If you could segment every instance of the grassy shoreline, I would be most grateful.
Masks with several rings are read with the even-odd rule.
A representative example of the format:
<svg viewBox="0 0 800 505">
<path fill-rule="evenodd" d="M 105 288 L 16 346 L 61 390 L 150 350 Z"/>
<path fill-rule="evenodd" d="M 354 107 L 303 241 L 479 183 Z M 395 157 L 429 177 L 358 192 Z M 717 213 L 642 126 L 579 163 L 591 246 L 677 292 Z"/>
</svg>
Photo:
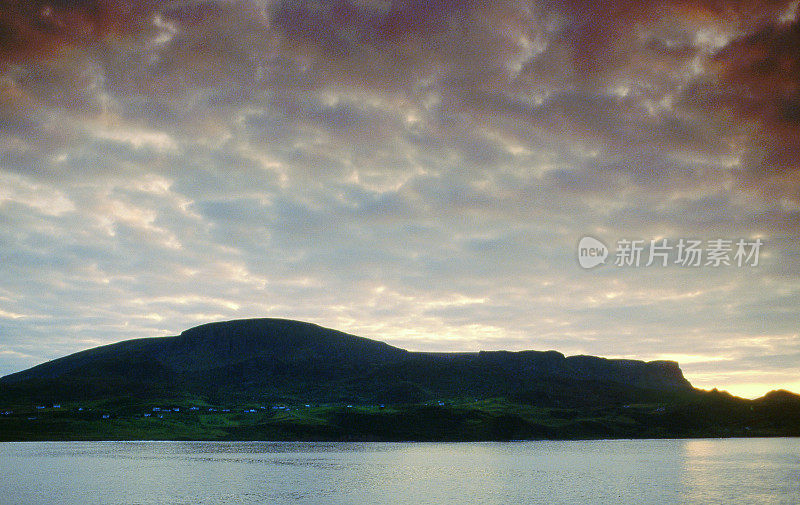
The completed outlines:
<svg viewBox="0 0 800 505">
<path fill-rule="evenodd" d="M 695 400 L 676 404 L 632 404 L 593 408 L 557 408 L 513 403 L 501 398 L 468 402 L 455 401 L 402 405 L 264 405 L 252 404 L 229 406 L 188 403 L 161 402 L 161 407 L 150 402 L 141 404 L 99 402 L 78 404 L 0 409 L 0 441 L 162 440 L 233 441 L 461 441 L 696 438 L 800 436 L 800 406 L 796 403 L 776 405 L 708 394 Z"/>
</svg>

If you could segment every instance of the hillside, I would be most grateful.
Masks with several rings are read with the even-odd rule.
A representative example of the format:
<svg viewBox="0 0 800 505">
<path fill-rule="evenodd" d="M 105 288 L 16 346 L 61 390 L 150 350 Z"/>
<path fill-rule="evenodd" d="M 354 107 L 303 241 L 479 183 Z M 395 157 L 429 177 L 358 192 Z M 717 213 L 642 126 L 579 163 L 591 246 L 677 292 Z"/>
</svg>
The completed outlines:
<svg viewBox="0 0 800 505">
<path fill-rule="evenodd" d="M 554 438 L 800 435 L 800 398 L 788 392 L 775 392 L 752 402 L 714 391 L 694 390 L 675 362 L 606 359 L 592 356 L 567 356 L 555 351 L 486 351 L 471 353 L 423 353 L 406 351 L 380 342 L 302 322 L 277 319 L 250 319 L 206 324 L 185 331 L 178 336 L 131 340 L 79 352 L 0 379 L 0 440 L 81 439 L 159 439 L 479 440 L 518 438 Z"/>
<path fill-rule="evenodd" d="M 252 319 L 205 324 L 171 337 L 130 340 L 73 354 L 0 379 L 0 383 L 31 395 L 30 401 L 48 402 L 49 391 L 58 390 L 59 401 L 100 399 L 109 394 L 152 392 L 158 396 L 189 393 L 231 399 L 258 398 L 270 401 L 303 400 L 327 403 L 344 402 L 401 403 L 437 399 L 535 395 L 544 383 L 583 382 L 590 384 L 605 383 L 645 390 L 684 391 L 692 389 L 676 363 L 661 361 L 612 360 L 588 356 L 566 356 L 554 351 L 540 352 L 414 353 L 372 340 L 302 322 L 276 319 Z"/>
</svg>

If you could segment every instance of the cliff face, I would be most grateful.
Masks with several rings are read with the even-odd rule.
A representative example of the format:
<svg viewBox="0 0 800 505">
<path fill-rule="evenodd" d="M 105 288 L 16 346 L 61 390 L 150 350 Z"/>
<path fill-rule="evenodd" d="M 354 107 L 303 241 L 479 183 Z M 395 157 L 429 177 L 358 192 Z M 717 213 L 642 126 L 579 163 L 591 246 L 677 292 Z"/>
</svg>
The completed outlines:
<svg viewBox="0 0 800 505">
<path fill-rule="evenodd" d="M 584 387 L 593 391 L 593 398 L 602 398 L 605 391 L 614 391 L 614 397 L 625 396 L 620 389 L 680 392 L 693 390 L 675 362 L 606 359 L 592 356 L 565 356 L 557 351 L 485 351 L 477 353 L 414 353 L 372 340 L 302 322 L 277 319 L 251 319 L 207 324 L 186 330 L 180 336 L 133 340 L 83 351 L 0 379 L 0 384 L 58 389 L 64 396 L 72 391 L 95 397 L 156 391 L 161 395 L 191 394 L 273 398 L 295 398 L 326 402 L 371 401 L 416 401 L 440 397 L 518 397 L 524 392 L 563 399 Z"/>
<path fill-rule="evenodd" d="M 646 362 L 633 360 L 607 359 L 590 356 L 574 356 L 566 358 L 568 369 L 577 377 L 592 377 L 597 379 L 629 384 L 634 384 L 642 387 L 659 389 L 682 388 L 691 388 L 690 384 L 685 378 L 677 362 L 669 361 L 654 361 Z"/>
<path fill-rule="evenodd" d="M 500 351 L 483 351 L 474 354 L 462 353 L 452 355 L 462 359 L 473 358 L 478 366 L 502 371 L 518 379 L 531 378 L 556 378 L 570 380 L 585 380 L 617 383 L 652 389 L 692 389 L 691 385 L 684 377 L 678 363 L 671 361 L 655 361 L 647 362 L 635 360 L 611 359 L 584 355 L 565 357 L 562 353 L 555 351 L 522 351 L 518 352 Z M 443 360 L 447 358 L 448 354 L 442 353 Z M 421 353 L 411 353 L 417 356 Z"/>
</svg>

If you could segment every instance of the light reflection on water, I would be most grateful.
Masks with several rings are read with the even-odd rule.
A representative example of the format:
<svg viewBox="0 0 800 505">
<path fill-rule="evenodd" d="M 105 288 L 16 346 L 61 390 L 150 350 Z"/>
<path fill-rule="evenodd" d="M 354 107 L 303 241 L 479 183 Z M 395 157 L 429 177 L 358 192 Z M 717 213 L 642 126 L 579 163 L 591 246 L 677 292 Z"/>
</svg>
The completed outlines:
<svg viewBox="0 0 800 505">
<path fill-rule="evenodd" d="M 246 503 L 359 505 L 374 504 L 637 504 L 800 504 L 800 439 L 776 439 L 564 441 L 493 443 L 404 443 L 136 442 L 0 443 L 0 505 L 35 505 L 57 503 L 68 505 L 112 504 L 123 505 L 242 504 Z"/>
<path fill-rule="evenodd" d="M 683 472 L 683 483 L 687 493 L 685 503 L 707 503 L 800 504 L 800 439 L 761 439 L 756 441 L 747 439 L 711 440 L 687 440 L 684 446 L 686 457 Z"/>
</svg>

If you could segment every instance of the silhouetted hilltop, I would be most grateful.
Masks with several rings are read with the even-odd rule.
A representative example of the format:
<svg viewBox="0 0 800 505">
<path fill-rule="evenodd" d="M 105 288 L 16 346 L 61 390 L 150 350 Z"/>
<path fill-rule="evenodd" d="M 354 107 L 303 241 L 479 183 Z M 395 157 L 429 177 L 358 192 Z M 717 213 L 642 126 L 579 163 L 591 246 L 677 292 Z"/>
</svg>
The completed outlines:
<svg viewBox="0 0 800 505">
<path fill-rule="evenodd" d="M 676 363 L 663 361 L 648 362 L 581 356 L 566 357 L 556 351 L 485 351 L 474 353 L 414 353 L 372 340 L 302 322 L 279 319 L 249 319 L 205 324 L 185 331 L 178 336 L 131 340 L 79 352 L 0 379 L 0 383 L 21 386 L 26 384 L 54 387 L 67 394 L 59 384 L 84 383 L 74 393 L 90 399 L 110 393 L 157 391 L 161 394 L 185 392 L 226 396 L 258 395 L 274 399 L 302 397 L 322 402 L 377 401 L 411 402 L 439 397 L 523 396 L 547 383 L 563 382 L 624 385 L 638 389 L 680 391 L 692 389 Z"/>
<path fill-rule="evenodd" d="M 486 351 L 470 353 L 414 353 L 380 342 L 302 322 L 278 319 L 251 319 L 204 324 L 172 337 L 136 339 L 79 352 L 0 379 L 0 440 L 66 440 L 177 439 L 222 440 L 491 440 L 530 438 L 600 438 L 724 436 L 796 436 L 800 434 L 800 396 L 776 390 L 757 400 L 745 400 L 720 391 L 694 390 L 675 362 L 606 359 L 592 356 L 565 356 L 557 351 Z"/>
</svg>

